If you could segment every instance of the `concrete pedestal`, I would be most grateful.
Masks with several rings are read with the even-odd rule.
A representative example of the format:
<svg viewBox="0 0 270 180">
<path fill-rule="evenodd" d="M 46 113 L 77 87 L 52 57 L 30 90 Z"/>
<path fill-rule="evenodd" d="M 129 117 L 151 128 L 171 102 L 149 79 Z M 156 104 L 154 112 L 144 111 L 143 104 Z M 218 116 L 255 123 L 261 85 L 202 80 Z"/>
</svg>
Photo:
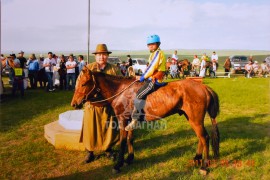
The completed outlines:
<svg viewBox="0 0 270 180">
<path fill-rule="evenodd" d="M 76 110 L 72 111 L 68 111 L 59 115 L 59 120 L 48 124 L 44 126 L 44 135 L 48 142 L 55 146 L 56 149 L 60 149 L 77 150 L 84 151 L 85 149 L 82 143 L 79 143 L 80 136 L 81 132 L 83 113 L 83 110 Z"/>
</svg>

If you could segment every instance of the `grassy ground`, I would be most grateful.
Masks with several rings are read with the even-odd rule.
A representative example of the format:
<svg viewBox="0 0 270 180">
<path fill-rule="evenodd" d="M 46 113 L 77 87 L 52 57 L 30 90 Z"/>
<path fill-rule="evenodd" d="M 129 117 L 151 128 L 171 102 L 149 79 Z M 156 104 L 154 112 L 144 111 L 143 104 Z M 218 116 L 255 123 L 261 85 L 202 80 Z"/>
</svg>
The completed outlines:
<svg viewBox="0 0 270 180">
<path fill-rule="evenodd" d="M 120 174 L 115 175 L 111 174 L 112 162 L 103 157 L 86 166 L 81 164 L 86 152 L 57 150 L 44 139 L 44 125 L 57 120 L 59 114 L 71 109 L 70 104 L 73 93 L 65 91 L 57 91 L 53 93 L 47 93 L 43 90 L 27 90 L 23 99 L 19 97 L 13 98 L 8 97 L 1 104 L 0 140 L 1 144 L 0 155 L 0 179 L 96 179 L 215 179 L 270 179 L 270 173 L 270 118 L 269 114 L 270 104 L 270 99 L 269 95 L 270 87 L 269 79 L 258 78 L 248 79 L 239 77 L 228 79 L 219 78 L 215 79 L 205 79 L 204 83 L 213 88 L 218 94 L 220 98 L 221 111 L 218 120 L 221 135 L 220 156 L 219 161 L 212 161 L 209 174 L 205 177 L 198 174 L 198 168 L 193 166 L 192 161 L 197 145 L 197 138 L 184 118 L 174 115 L 167 118 L 167 129 L 154 131 L 140 130 L 135 131 L 135 160 L 133 164 L 123 168 Z M 207 116 L 205 120 L 208 132 L 211 131 L 210 120 Z"/>
</svg>

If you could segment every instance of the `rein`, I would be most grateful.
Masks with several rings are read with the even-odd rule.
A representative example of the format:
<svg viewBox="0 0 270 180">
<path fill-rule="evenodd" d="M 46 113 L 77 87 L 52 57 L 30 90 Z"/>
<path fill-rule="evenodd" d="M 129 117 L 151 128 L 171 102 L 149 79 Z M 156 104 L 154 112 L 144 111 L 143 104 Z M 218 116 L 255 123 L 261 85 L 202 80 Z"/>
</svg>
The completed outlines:
<svg viewBox="0 0 270 180">
<path fill-rule="evenodd" d="M 95 101 L 92 102 L 90 101 L 92 104 L 95 103 L 105 102 L 106 101 L 112 99 L 116 97 L 122 93 L 130 87 L 136 82 L 139 80 L 136 80 L 134 81 L 122 90 L 118 93 L 110 97 L 103 100 Z M 95 88 L 95 85 L 94 86 Z"/>
</svg>

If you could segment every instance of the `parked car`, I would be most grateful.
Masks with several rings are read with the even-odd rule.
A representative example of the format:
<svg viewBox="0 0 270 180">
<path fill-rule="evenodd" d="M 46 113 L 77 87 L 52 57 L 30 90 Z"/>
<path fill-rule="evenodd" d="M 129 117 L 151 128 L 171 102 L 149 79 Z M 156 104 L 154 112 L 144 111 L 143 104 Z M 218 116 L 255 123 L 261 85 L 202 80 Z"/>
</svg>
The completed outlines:
<svg viewBox="0 0 270 180">
<path fill-rule="evenodd" d="M 269 68 L 270 66 L 270 56 L 269 56 L 265 58 L 266 63 L 268 66 Z"/>
<path fill-rule="evenodd" d="M 107 62 L 111 64 L 115 64 L 120 63 L 121 65 L 121 61 L 119 57 L 113 57 L 109 56 L 108 59 L 108 61 Z"/>
<path fill-rule="evenodd" d="M 133 65 L 132 65 L 135 72 L 135 74 L 139 75 L 143 74 L 146 70 L 147 66 L 147 60 L 143 58 L 136 58 L 132 59 L 132 61 Z"/>
<path fill-rule="evenodd" d="M 245 71 L 245 65 L 248 64 L 248 58 L 247 56 L 237 55 L 232 55 L 234 56 L 230 56 L 231 66 L 232 64 L 232 69 L 233 73 L 244 73 Z"/>
</svg>

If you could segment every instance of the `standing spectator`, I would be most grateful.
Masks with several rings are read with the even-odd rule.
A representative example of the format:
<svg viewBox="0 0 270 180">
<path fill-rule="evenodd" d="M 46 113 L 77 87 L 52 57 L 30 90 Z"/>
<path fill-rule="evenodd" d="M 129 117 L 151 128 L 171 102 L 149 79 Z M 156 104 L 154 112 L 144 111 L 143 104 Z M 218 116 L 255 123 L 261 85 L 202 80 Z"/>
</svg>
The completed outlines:
<svg viewBox="0 0 270 180">
<path fill-rule="evenodd" d="M 206 61 L 207 57 L 205 56 L 203 56 L 202 59 L 200 66 L 200 72 L 199 77 L 205 77 L 206 71 Z"/>
<path fill-rule="evenodd" d="M 66 79 L 66 90 L 69 90 L 70 88 L 69 89 L 70 85 L 70 79 L 71 81 L 71 89 L 73 90 L 75 89 L 75 85 L 76 77 L 75 68 L 77 65 L 78 64 L 74 61 L 74 57 L 72 53 L 71 55 L 70 53 L 69 58 L 65 65 L 66 65 L 67 72 Z"/>
<path fill-rule="evenodd" d="M 24 56 L 24 52 L 22 51 L 21 50 L 18 54 L 18 55 L 17 59 L 18 58 L 20 62 L 20 67 L 23 69 L 24 73 L 24 79 L 23 79 L 25 86 L 24 84 L 26 90 L 27 87 L 28 81 L 28 71 L 29 73 L 27 66 L 26 68 L 26 63 L 27 61 L 25 57 Z"/>
<path fill-rule="evenodd" d="M 195 72 L 195 75 L 198 76 L 199 76 L 200 65 L 200 61 L 197 55 L 194 55 L 194 58 L 192 62 L 192 70 L 196 71 Z"/>
<path fill-rule="evenodd" d="M 60 60 L 56 54 L 53 54 L 53 59 L 55 59 L 56 64 L 53 68 L 53 87 L 58 87 L 60 83 L 59 79 L 60 79 L 59 73 L 58 72 Z"/>
<path fill-rule="evenodd" d="M 24 95 L 24 81 L 23 83 L 24 76 L 24 72 L 22 67 L 21 69 L 20 61 L 17 59 L 15 54 L 12 54 L 8 57 L 12 59 L 12 64 L 10 64 L 12 71 L 10 71 L 13 80 L 12 83 L 12 96 L 15 96 L 16 90 L 19 89 L 20 91 L 21 97 L 25 96 Z"/>
<path fill-rule="evenodd" d="M 130 55 L 127 55 L 128 68 L 129 67 L 133 65 L 132 59 Z"/>
<path fill-rule="evenodd" d="M 226 58 L 226 59 L 223 66 L 224 67 L 225 75 L 225 76 L 228 75 L 229 71 L 230 73 L 231 63 L 230 58 Z"/>
<path fill-rule="evenodd" d="M 66 77 L 67 71 L 65 63 L 66 63 L 65 56 L 63 55 L 61 55 L 60 58 L 59 70 L 58 71 L 60 78 L 60 90 L 61 90 L 65 89 L 67 85 L 66 84 Z"/>
<path fill-rule="evenodd" d="M 39 56 L 40 56 L 38 60 L 39 66 L 39 68 L 37 80 L 38 81 L 41 88 L 45 87 L 46 86 L 47 78 L 45 71 L 45 68 L 43 66 L 44 61 L 44 57 L 41 53 Z"/>
<path fill-rule="evenodd" d="M 214 51 L 211 57 L 211 61 L 215 63 L 216 65 L 216 69 L 218 69 L 218 56 L 215 51 Z"/>
<path fill-rule="evenodd" d="M 253 61 L 249 60 L 249 63 L 245 65 L 245 74 L 247 78 L 253 78 L 251 76 L 253 69 L 252 62 Z"/>
<path fill-rule="evenodd" d="M 86 61 L 85 63 L 83 55 L 79 55 L 78 57 L 78 61 L 79 75 L 82 69 L 86 64 Z"/>
<path fill-rule="evenodd" d="M 43 67 L 45 67 L 45 72 L 48 80 L 48 84 L 46 90 L 47 92 L 51 92 L 55 90 L 53 87 L 53 68 L 56 64 L 56 60 L 53 57 L 53 56 L 52 52 L 48 52 L 48 57 L 44 60 Z"/>
<path fill-rule="evenodd" d="M 127 71 L 126 66 L 126 62 L 124 61 L 122 61 L 122 64 L 120 66 L 120 70 L 123 76 L 127 75 L 126 74 L 126 69 Z"/>
<path fill-rule="evenodd" d="M 36 58 L 35 54 L 31 54 L 28 61 L 27 62 L 28 69 L 29 71 L 28 76 L 30 80 L 30 85 L 31 89 L 36 89 L 37 87 L 37 79 L 39 68 L 39 64 L 37 59 Z"/>
<path fill-rule="evenodd" d="M 24 69 L 27 61 L 25 57 L 24 58 L 24 53 L 25 52 L 21 51 L 17 54 L 19 55 L 18 58 L 20 62 L 20 67 Z"/>
<path fill-rule="evenodd" d="M 173 53 L 171 58 L 176 60 L 177 62 L 178 60 L 177 50 L 175 50 L 174 53 Z"/>
</svg>

